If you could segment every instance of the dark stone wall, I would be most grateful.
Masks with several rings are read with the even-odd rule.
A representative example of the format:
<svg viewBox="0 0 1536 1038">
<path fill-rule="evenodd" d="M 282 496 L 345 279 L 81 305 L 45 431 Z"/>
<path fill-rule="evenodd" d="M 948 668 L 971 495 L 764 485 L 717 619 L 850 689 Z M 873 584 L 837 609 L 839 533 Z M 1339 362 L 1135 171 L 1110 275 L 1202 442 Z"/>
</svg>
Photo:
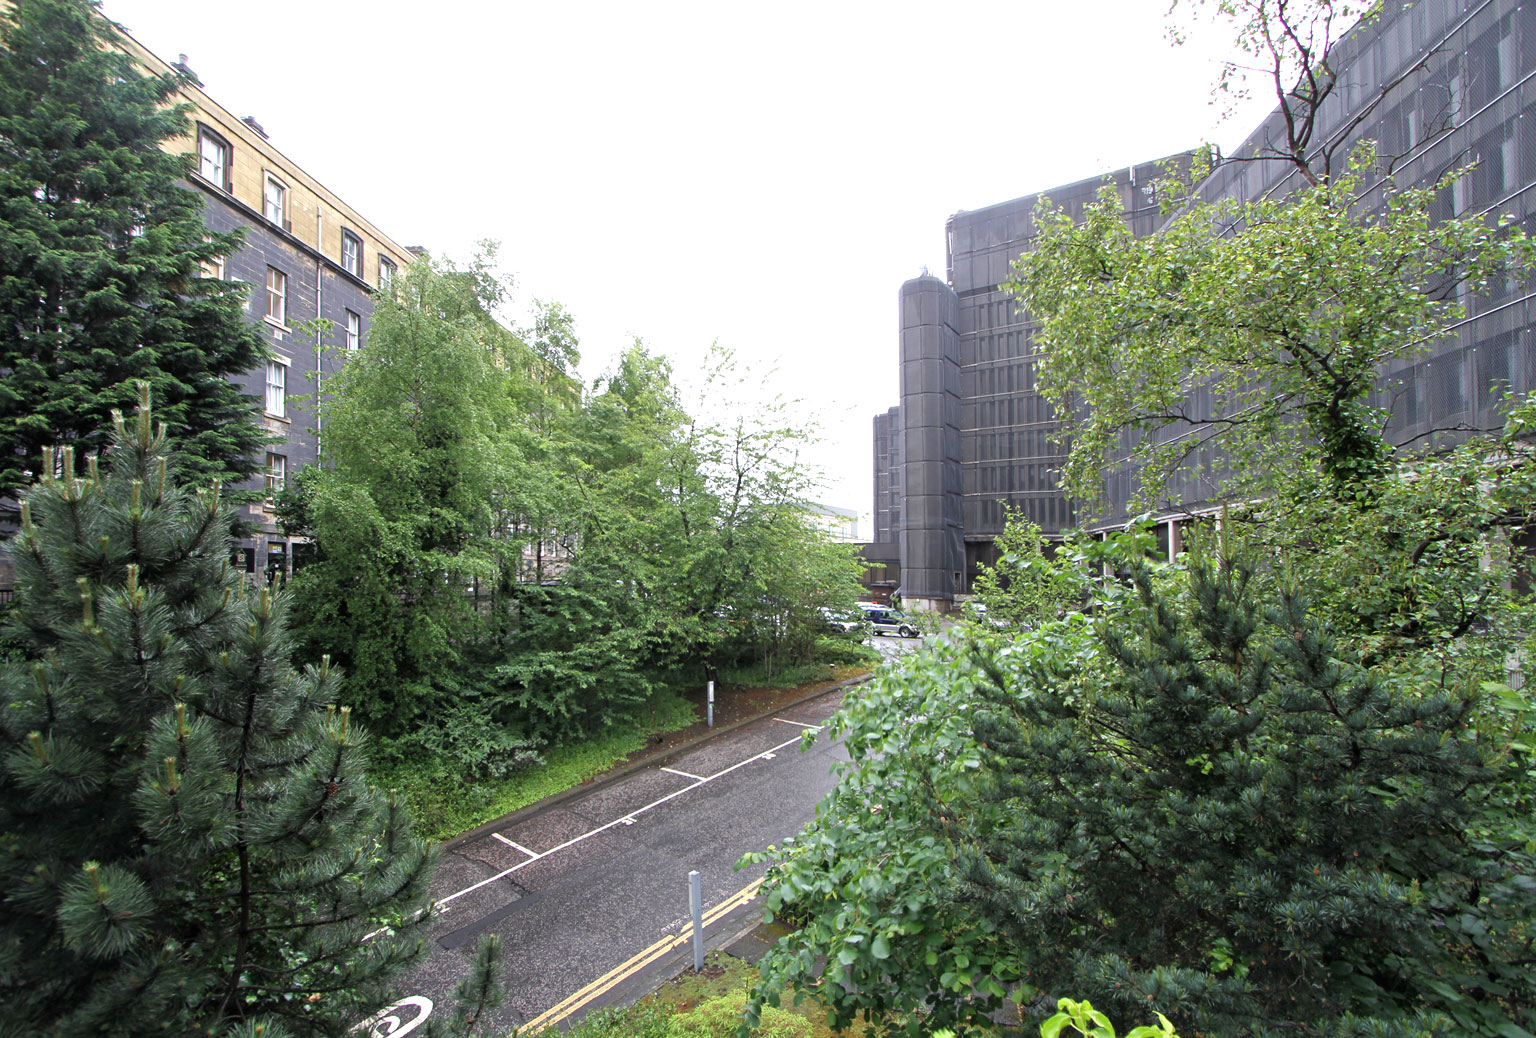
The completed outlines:
<svg viewBox="0 0 1536 1038">
<path fill-rule="evenodd" d="M 281 438 L 265 450 L 284 457 L 289 480 L 303 467 L 318 462 L 320 433 L 313 404 L 326 393 L 326 384 L 347 360 L 347 311 L 359 315 L 360 343 L 366 341 L 373 310 L 372 288 L 339 265 L 224 193 L 214 193 L 193 185 L 206 198 L 205 224 L 219 231 L 244 229 L 244 246 L 226 260 L 225 277 L 247 285 L 246 317 L 266 336 L 274 353 L 287 360 L 285 416 L 264 415 L 266 373 L 263 368 L 245 374 L 237 381 L 254 402 L 268 431 Z M 246 507 L 246 516 L 257 532 L 240 547 L 249 554 L 243 561 L 257 572 L 277 565 L 291 569 L 293 546 L 278 530 L 268 510 L 260 504 Z M 266 319 L 266 281 L 269 266 L 287 274 L 287 325 L 279 329 Z M 260 476 L 236 489 L 262 490 L 266 481 Z M 317 317 L 331 323 L 317 334 Z"/>
</svg>

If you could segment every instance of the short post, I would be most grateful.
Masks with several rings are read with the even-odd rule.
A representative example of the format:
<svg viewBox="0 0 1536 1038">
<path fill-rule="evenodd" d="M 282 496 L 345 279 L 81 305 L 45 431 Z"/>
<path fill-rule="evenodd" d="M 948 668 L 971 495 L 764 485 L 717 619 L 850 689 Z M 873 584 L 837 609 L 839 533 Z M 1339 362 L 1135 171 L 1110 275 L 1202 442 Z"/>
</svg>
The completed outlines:
<svg viewBox="0 0 1536 1038">
<path fill-rule="evenodd" d="M 707 727 L 713 728 L 713 712 L 715 697 L 715 682 L 711 680 L 707 682 Z"/>
<path fill-rule="evenodd" d="M 690 909 L 693 927 L 694 970 L 699 973 L 702 969 L 704 956 L 701 881 L 700 874 L 696 869 L 688 873 L 690 889 Z"/>
</svg>

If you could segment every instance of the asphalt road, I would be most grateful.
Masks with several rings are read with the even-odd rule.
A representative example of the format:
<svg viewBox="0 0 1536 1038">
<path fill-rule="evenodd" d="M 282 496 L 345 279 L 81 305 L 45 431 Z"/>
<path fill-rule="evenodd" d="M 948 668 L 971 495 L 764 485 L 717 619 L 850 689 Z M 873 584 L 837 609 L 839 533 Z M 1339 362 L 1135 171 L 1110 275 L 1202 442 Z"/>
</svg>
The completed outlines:
<svg viewBox="0 0 1536 1038">
<path fill-rule="evenodd" d="M 361 1032 L 400 1037 L 432 1015 L 452 1013 L 453 994 L 483 933 L 502 936 L 508 996 L 498 1019 L 507 1027 L 557 1026 L 598 1005 L 634 998 L 691 961 L 688 872 L 700 871 L 708 947 L 724 944 L 761 915 L 752 895 L 764 868 L 732 869 L 741 856 L 792 835 L 812 818 L 817 801 L 832 787 L 831 767 L 847 755 L 823 733 L 802 753 L 802 732 L 818 731 L 840 704 L 846 689 L 824 696 L 707 741 L 671 759 L 549 805 L 509 816 L 490 831 L 445 851 L 433 885 L 437 913 L 430 927 L 430 954 L 401 984 L 416 1002 L 387 1012 Z M 887 659 L 918 649 L 917 640 L 877 636 L 872 641 Z"/>
</svg>

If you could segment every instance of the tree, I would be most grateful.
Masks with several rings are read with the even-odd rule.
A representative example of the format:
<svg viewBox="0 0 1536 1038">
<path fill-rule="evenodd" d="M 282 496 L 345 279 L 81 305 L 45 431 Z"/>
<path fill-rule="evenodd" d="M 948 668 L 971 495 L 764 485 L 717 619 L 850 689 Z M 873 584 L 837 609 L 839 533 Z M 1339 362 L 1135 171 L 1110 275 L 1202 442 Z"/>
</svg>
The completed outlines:
<svg viewBox="0 0 1536 1038">
<path fill-rule="evenodd" d="M 509 694 L 567 736 L 618 720 L 689 665 L 726 665 L 753 658 L 767 668 L 804 661 L 824 623 L 818 607 L 853 603 L 857 568 L 850 551 L 823 542 L 805 521 L 804 503 L 811 481 L 794 453 L 804 434 L 787 427 L 774 407 L 732 407 L 719 399 L 729 388 L 733 358 L 717 349 L 706 378 L 706 398 L 734 418 L 718 424 L 684 408 L 667 360 L 636 342 L 598 383 L 553 454 L 568 492 L 568 511 L 559 524 L 572 551 L 556 586 L 519 588 L 519 632 L 497 674 Z"/>
<path fill-rule="evenodd" d="M 539 484 L 523 461 L 523 449 L 534 437 L 517 402 L 528 358 L 525 344 L 492 316 L 505 291 L 483 258 L 458 271 L 424 258 L 399 277 L 394 296 L 380 300 L 366 348 L 351 357 L 328 385 L 331 396 L 318 406 L 325 433 L 319 470 L 305 474 L 289 507 L 288 529 L 313 535 L 318 555 L 293 580 L 307 657 L 330 651 L 348 671 L 344 697 L 386 735 L 399 736 L 460 698 L 452 676 L 463 668 L 463 651 L 486 636 L 486 617 L 477 607 L 478 591 L 508 584 L 526 534 L 515 521 L 524 488 Z"/>
<path fill-rule="evenodd" d="M 1171 177 L 1160 185 L 1168 219 L 1157 235 L 1133 236 L 1113 190 L 1106 187 L 1077 222 L 1042 200 L 1036 246 L 1017 260 L 1007 288 L 1039 324 L 1040 389 L 1064 420 L 1062 439 L 1070 444 L 1063 485 L 1090 506 L 1101 502 L 1103 464 L 1128 450 L 1145 504 L 1159 504 L 1175 476 L 1199 476 L 1208 492 L 1239 500 L 1273 492 L 1273 482 L 1299 468 L 1317 472 L 1343 494 L 1368 484 L 1391 467 L 1397 448 L 1383 436 L 1386 413 L 1372 398 L 1389 360 L 1420 354 L 1465 314 L 1465 299 L 1499 279 L 1529 272 L 1534 252 L 1524 233 L 1504 217 L 1446 216 L 1438 201 L 1467 170 L 1452 170 L 1436 183 L 1406 189 L 1392 175 L 1393 158 L 1353 133 L 1419 66 L 1402 73 L 1325 139 L 1319 121 L 1338 77 L 1330 55 L 1340 26 L 1360 13 L 1360 5 L 1332 0 L 1221 0 L 1211 6 L 1234 23 L 1240 45 L 1265 75 L 1279 105 L 1281 135 L 1230 161 L 1268 162 L 1282 173 L 1264 196 L 1203 203 L 1192 187 L 1209 168 L 1200 158 L 1186 183 Z M 1222 87 L 1232 87 L 1235 70 L 1229 66 Z"/>
<path fill-rule="evenodd" d="M 1158 234 L 1137 238 L 1122 219 L 1119 198 L 1107 188 L 1076 223 L 1065 212 L 1042 210 L 1036 247 L 1019 258 L 1008 288 L 1040 323 L 1041 390 L 1067 422 L 1070 452 L 1063 474 L 1069 492 L 1090 503 L 1101 501 L 1103 468 L 1129 438 L 1144 502 L 1157 503 L 1175 476 L 1194 473 L 1238 498 L 1272 490 L 1270 480 L 1302 466 L 1319 472 L 1340 490 L 1372 481 L 1390 466 L 1395 450 L 1383 435 L 1384 413 L 1370 398 L 1388 359 L 1420 352 L 1465 311 L 1459 286 L 1478 292 L 1496 275 L 1519 269 L 1531 254 L 1522 231 L 1473 219 L 1430 220 L 1437 189 L 1388 190 L 1385 206 L 1366 208 L 1361 198 L 1380 186 L 1368 177 L 1372 151 L 1363 147 L 1352 170 L 1286 196 L 1193 205 L 1173 217 Z"/>
<path fill-rule="evenodd" d="M 691 563 L 684 579 L 685 594 L 701 620 L 715 619 L 698 654 L 713 664 L 734 663 L 748 657 L 771 678 L 777 668 L 803 663 L 816 653 L 816 636 L 826 630 L 825 610 L 846 614 L 861 595 L 856 578 L 863 568 L 854 551 L 819 534 L 810 519 L 809 504 L 819 488 L 816 474 L 801 462 L 800 453 L 812 436 L 784 400 L 758 400 L 760 380 L 741 368 L 733 354 L 717 345 L 712 349 L 696 413 L 689 419 L 669 462 L 677 488 L 673 504 Z"/>
<path fill-rule="evenodd" d="M 270 1034 L 338 1034 L 388 1000 L 391 974 L 415 956 L 433 858 L 398 804 L 368 784 L 368 737 L 335 700 L 341 675 L 326 661 L 298 672 L 289 664 L 286 593 L 250 589 L 227 563 L 228 514 L 216 487 L 190 494 L 174 483 L 165 427 L 152 428 L 147 385 L 135 421 L 118 419 L 104 467 L 92 457 L 82 478 L 68 457 L 24 497 L 15 552 L 21 592 L 14 619 L 25 658 L 0 668 L 4 707 L 0 712 L 0 897 L 0 982 L 5 1034 L 162 1033 L 244 1034 L 264 1021 Z"/>
<path fill-rule="evenodd" d="M 944 1027 L 959 1029 L 1001 1007 L 1020 973 L 1017 955 L 994 925 L 957 899 L 956 848 L 974 845 L 990 828 L 1008 825 L 1008 818 L 990 802 L 979 801 L 981 750 L 970 735 L 970 719 L 983 704 L 978 690 L 985 677 L 965 643 L 936 639 L 928 651 L 903 658 L 901 669 L 888 668 L 848 697 L 828 727 L 850 758 L 836 767 L 837 781 L 803 831 L 760 854 L 748 854 L 742 864 L 769 862 L 763 893 L 766 918 L 789 928 L 761 961 L 762 977 L 748 1015 L 789 995 L 814 998 L 826 1006 L 832 1028 L 845 1032 L 861 1021 L 918 1038 Z"/>
<path fill-rule="evenodd" d="M 1391 537 L 1355 548 L 1260 548 L 1235 521 L 1216 544 L 1178 568 L 1147 562 L 1145 532 L 1067 545 L 1051 565 L 1079 586 L 1090 609 L 1039 623 L 1002 645 L 992 638 L 941 646 L 851 701 L 833 726 L 851 759 L 807 830 L 761 857 L 771 862 L 764 894 L 769 914 L 796 927 L 765 957 L 757 1004 L 773 1004 L 789 990 L 825 1001 L 837 1026 L 894 1012 L 895 1030 L 968 1029 L 1012 998 L 1038 1020 L 1060 996 L 1084 994 L 1120 1013 L 1159 1009 L 1188 1031 L 1221 1035 L 1419 1033 L 1511 1034 L 1536 1022 L 1529 977 L 1529 929 L 1535 909 L 1529 703 L 1503 683 L 1510 651 L 1530 634 L 1530 605 L 1492 598 L 1511 570 L 1464 558 L 1455 543 L 1439 561 L 1464 570 L 1436 587 L 1422 574 L 1385 582 L 1417 585 L 1418 599 L 1389 623 L 1347 625 L 1346 588 L 1360 590 L 1397 563 L 1370 554 Z M 1468 592 L 1484 604 L 1490 647 L 1447 637 L 1458 619 L 1433 615 Z M 1506 487 L 1533 509 L 1531 458 L 1509 460 L 1525 470 Z"/>
<path fill-rule="evenodd" d="M 995 542 L 998 558 L 996 564 L 982 569 L 974 585 L 975 598 L 985 607 L 985 619 L 992 624 L 1015 628 L 1055 619 L 1079 607 L 1082 601 L 1082 579 L 1051 564 L 1047 552 L 1048 545 L 1039 528 L 1020 512 L 1008 512 L 1003 533 Z"/>
<path fill-rule="evenodd" d="M 334 651 L 349 672 L 343 695 L 408 758 L 430 757 L 474 783 L 538 761 L 538 747 L 626 721 L 694 665 L 731 662 L 755 649 L 775 665 L 802 660 L 823 625 L 817 606 L 853 600 L 853 553 L 821 544 L 803 520 L 805 475 L 792 451 L 802 435 L 750 414 L 718 427 L 686 413 L 667 361 L 636 342 L 589 391 L 569 373 L 578 349 L 570 316 L 558 305 L 540 304 L 533 329 L 513 332 L 495 319 L 506 293 L 484 257 L 461 271 L 423 261 L 402 277 L 397 297 L 381 303 L 366 349 L 348 359 L 320 412 L 326 429 L 321 469 L 303 474 L 283 504 L 285 529 L 313 534 L 319 552 L 293 580 L 307 652 Z"/>
<path fill-rule="evenodd" d="M 1469 665 L 1446 686 L 1432 673 L 1369 666 L 1310 610 L 1306 588 L 1261 575 L 1257 554 L 1228 541 L 1196 549 L 1185 572 L 1165 581 L 1132 560 L 1134 591 L 1097 630 L 1092 653 L 1071 667 L 983 663 L 991 675 L 974 728 L 991 781 L 988 797 L 1012 819 L 963 854 L 963 896 L 1018 949 L 1029 988 L 1048 994 L 1085 990 L 1123 1014 L 1151 1005 L 1196 1034 L 1422 1034 L 1437 1014 L 1456 1017 L 1461 1033 L 1492 1034 L 1533 1023 L 1536 1010 L 1522 958 L 1536 904 L 1535 859 L 1522 841 L 1469 839 L 1491 797 L 1528 787 L 1525 762 L 1510 757 L 1510 735 L 1486 723 L 1485 667 Z"/>
<path fill-rule="evenodd" d="M 206 230 L 199 197 L 177 183 L 189 173 L 189 156 L 167 154 L 161 146 L 186 132 L 188 107 L 169 104 L 178 85 L 175 77 L 146 77 L 112 41 L 95 4 L 75 0 L 21 0 L 0 14 L 0 287 L 0 319 L 6 328 L 0 359 L 0 497 L 10 499 L 41 473 L 43 448 L 68 444 L 78 467 L 108 445 L 111 410 L 132 408 L 137 380 L 149 381 L 188 480 L 236 482 L 254 473 L 264 438 L 254 419 L 254 402 L 227 379 L 254 368 L 264 356 L 263 341 L 243 316 L 244 286 L 203 276 L 199 265 L 238 249 L 240 236 Z"/>
</svg>

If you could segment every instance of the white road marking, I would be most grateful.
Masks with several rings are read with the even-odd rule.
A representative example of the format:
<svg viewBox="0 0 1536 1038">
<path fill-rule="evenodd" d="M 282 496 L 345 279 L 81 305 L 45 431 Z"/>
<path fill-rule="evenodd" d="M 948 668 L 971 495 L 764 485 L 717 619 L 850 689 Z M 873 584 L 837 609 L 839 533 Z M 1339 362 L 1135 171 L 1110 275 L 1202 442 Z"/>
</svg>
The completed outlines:
<svg viewBox="0 0 1536 1038">
<path fill-rule="evenodd" d="M 659 770 L 690 779 L 696 781 L 703 781 L 703 777 L 701 776 L 662 766 Z"/>
<path fill-rule="evenodd" d="M 772 760 L 776 752 L 799 743 L 802 737 L 798 735 L 764 752 L 756 754 L 711 775 L 698 779 L 691 784 L 658 799 L 644 806 L 545 851 L 537 854 L 496 874 L 440 899 L 433 906 L 434 911 L 465 895 L 498 881 L 525 867 L 601 833 L 617 825 L 632 825 L 638 816 L 703 785 L 722 777 L 758 760 Z"/>
<path fill-rule="evenodd" d="M 782 723 L 786 723 L 799 726 L 807 729 L 820 730 L 824 725 L 804 723 L 784 718 L 774 717 L 773 720 Z"/>
<path fill-rule="evenodd" d="M 492 833 L 493 838 L 499 840 L 505 844 L 531 857 L 538 857 L 537 853 L 513 841 L 499 833 Z"/>
<path fill-rule="evenodd" d="M 402 1038 L 422 1025 L 431 1014 L 434 1007 L 433 1001 L 425 996 L 411 996 L 387 1007 L 373 1016 L 351 1028 L 348 1033 L 366 1033 L 367 1038 Z"/>
</svg>

